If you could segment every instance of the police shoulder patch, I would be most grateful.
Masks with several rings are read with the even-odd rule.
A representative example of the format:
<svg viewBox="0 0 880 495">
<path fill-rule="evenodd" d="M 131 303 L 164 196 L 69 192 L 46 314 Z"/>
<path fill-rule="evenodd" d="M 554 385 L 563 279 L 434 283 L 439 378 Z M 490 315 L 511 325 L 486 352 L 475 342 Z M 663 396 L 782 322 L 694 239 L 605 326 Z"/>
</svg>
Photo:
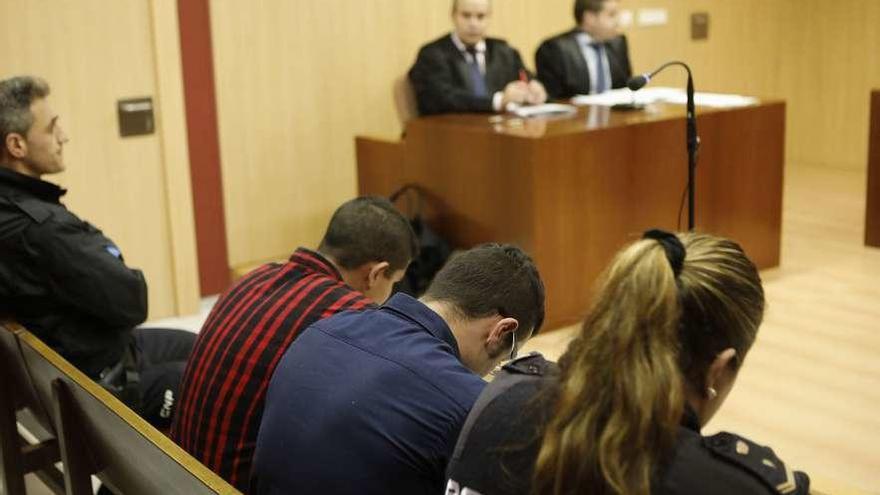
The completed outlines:
<svg viewBox="0 0 880 495">
<path fill-rule="evenodd" d="M 794 472 L 779 459 L 771 449 L 729 432 L 722 432 L 718 434 L 702 438 L 704 445 L 717 456 L 749 472 L 760 480 L 775 492 L 784 495 L 809 493 L 809 479 L 803 472 Z"/>
<path fill-rule="evenodd" d="M 539 352 L 534 351 L 510 361 L 503 366 L 504 370 L 512 373 L 534 375 L 544 375 L 550 370 L 555 368 L 555 364 L 545 359 Z"/>
</svg>

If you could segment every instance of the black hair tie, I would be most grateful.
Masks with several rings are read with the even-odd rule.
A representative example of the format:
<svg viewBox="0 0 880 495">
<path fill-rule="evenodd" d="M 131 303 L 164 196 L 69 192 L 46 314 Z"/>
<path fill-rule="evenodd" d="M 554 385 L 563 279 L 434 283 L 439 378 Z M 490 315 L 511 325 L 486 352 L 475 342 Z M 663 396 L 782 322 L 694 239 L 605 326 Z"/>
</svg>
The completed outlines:
<svg viewBox="0 0 880 495">
<path fill-rule="evenodd" d="M 675 234 L 659 229 L 652 229 L 644 232 L 643 239 L 652 239 L 658 241 L 664 249 L 667 258 L 673 270 L 675 277 L 679 276 L 683 267 L 686 251 L 685 247 L 680 240 Z"/>
</svg>

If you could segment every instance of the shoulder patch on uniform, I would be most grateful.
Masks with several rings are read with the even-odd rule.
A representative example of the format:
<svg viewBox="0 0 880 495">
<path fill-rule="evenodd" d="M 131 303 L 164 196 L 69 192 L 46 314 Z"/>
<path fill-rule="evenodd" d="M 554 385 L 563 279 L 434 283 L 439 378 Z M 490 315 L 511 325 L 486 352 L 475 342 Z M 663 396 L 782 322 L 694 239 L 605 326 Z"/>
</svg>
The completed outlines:
<svg viewBox="0 0 880 495">
<path fill-rule="evenodd" d="M 724 460 L 744 469 L 754 475 L 775 492 L 784 495 L 809 493 L 809 478 L 803 472 L 794 472 L 779 459 L 771 449 L 729 432 L 723 432 L 703 438 L 703 444 L 713 453 Z"/>
<path fill-rule="evenodd" d="M 24 198 L 20 199 L 16 198 L 11 200 L 13 204 L 17 206 L 22 211 L 39 224 L 44 222 L 53 215 L 51 209 L 41 202 Z"/>
<path fill-rule="evenodd" d="M 526 355 L 517 358 L 505 364 L 502 368 L 510 373 L 534 375 L 538 376 L 547 374 L 550 370 L 555 369 L 556 365 L 552 362 L 547 360 L 538 351 L 534 351 Z"/>
</svg>

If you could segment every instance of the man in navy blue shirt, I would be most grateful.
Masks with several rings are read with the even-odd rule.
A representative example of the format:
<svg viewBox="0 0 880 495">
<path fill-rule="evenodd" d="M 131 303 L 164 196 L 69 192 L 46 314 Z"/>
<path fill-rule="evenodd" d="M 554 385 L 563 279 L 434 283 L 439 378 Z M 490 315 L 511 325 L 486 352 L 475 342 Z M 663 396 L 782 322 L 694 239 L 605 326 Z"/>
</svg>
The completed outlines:
<svg viewBox="0 0 880 495">
<path fill-rule="evenodd" d="M 450 259 L 420 301 L 399 293 L 379 309 L 340 314 L 312 325 L 286 352 L 272 378 L 258 438 L 251 483 L 253 494 L 309 493 L 363 494 L 442 494 L 445 468 L 464 420 L 486 383 L 481 379 L 503 359 L 515 356 L 518 347 L 540 329 L 544 316 L 544 288 L 532 260 L 517 247 L 487 243 Z"/>
</svg>

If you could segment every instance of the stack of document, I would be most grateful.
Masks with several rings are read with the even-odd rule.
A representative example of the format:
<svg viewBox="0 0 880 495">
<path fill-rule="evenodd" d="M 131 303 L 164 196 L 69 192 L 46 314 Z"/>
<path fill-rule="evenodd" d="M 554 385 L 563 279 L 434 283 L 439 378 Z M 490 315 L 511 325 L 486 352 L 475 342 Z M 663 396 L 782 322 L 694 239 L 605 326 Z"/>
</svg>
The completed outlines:
<svg viewBox="0 0 880 495">
<path fill-rule="evenodd" d="M 647 104 L 661 102 L 675 104 L 686 104 L 687 96 L 685 91 L 681 89 L 664 87 L 645 88 L 634 92 L 627 88 L 617 89 L 598 94 L 574 96 L 570 102 L 575 105 L 588 105 L 611 106 L 619 104 Z M 760 101 L 756 98 L 732 94 L 704 93 L 696 92 L 694 96 L 695 104 L 699 106 L 722 108 L 731 108 L 754 105 Z"/>
<path fill-rule="evenodd" d="M 577 108 L 571 105 L 563 104 L 547 103 L 545 104 L 524 106 L 520 106 L 514 109 L 512 112 L 519 117 L 524 118 L 549 115 L 567 115 L 577 113 Z"/>
</svg>

